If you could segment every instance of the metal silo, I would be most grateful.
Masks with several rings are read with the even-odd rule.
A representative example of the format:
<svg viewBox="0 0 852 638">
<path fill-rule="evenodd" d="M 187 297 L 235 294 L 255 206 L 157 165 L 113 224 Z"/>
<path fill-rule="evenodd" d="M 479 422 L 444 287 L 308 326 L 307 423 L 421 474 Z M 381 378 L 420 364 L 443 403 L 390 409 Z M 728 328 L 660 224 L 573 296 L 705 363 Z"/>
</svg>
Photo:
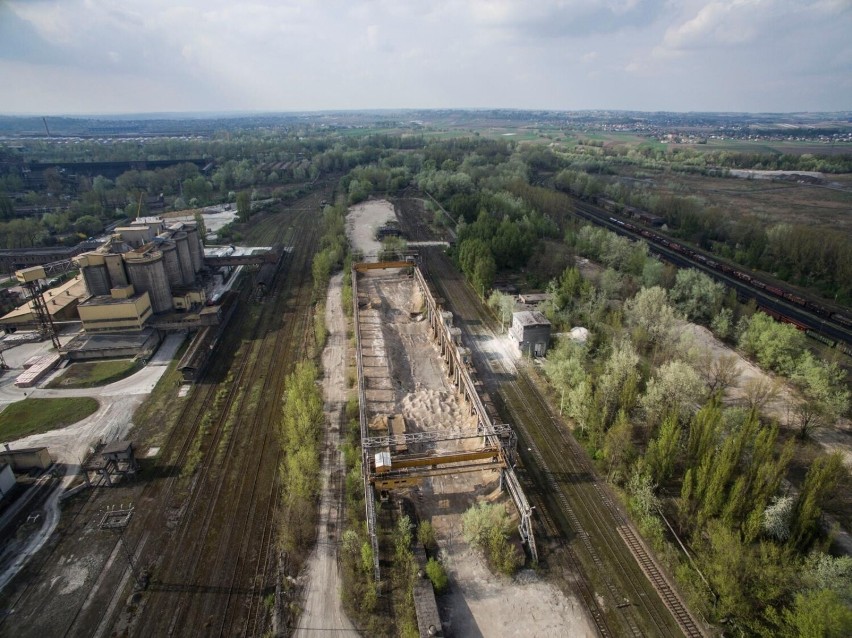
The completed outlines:
<svg viewBox="0 0 852 638">
<path fill-rule="evenodd" d="M 148 292 L 151 300 L 152 310 L 156 313 L 164 312 L 173 309 L 172 297 L 161 250 L 143 249 L 125 254 L 127 272 L 137 292 Z"/>
</svg>

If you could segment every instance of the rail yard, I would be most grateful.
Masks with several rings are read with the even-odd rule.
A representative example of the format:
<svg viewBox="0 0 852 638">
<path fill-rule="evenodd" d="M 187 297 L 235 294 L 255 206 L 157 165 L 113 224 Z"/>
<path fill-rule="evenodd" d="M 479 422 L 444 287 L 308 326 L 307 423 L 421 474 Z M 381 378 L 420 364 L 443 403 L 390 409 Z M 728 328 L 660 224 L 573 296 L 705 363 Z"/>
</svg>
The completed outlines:
<svg viewBox="0 0 852 638">
<path fill-rule="evenodd" d="M 178 371 L 172 370 L 153 410 L 162 411 L 156 426 L 134 434 L 134 439 L 157 456 L 142 458 L 139 477 L 110 490 L 90 490 L 68 499 L 58 535 L 3 592 L 3 608 L 16 610 L 0 618 L 0 634 L 28 636 L 177 635 L 261 635 L 272 629 L 271 605 L 280 573 L 287 574 L 287 562 L 279 564 L 275 541 L 279 451 L 276 428 L 284 379 L 311 346 L 311 264 L 320 231 L 315 219 L 321 200 L 331 199 L 331 186 L 320 185 L 310 194 L 254 225 L 251 239 L 269 245 L 293 246 L 280 261 L 276 278 L 265 275 L 266 298 L 259 304 L 246 286 L 236 302 L 240 305 L 206 373 L 185 398 L 178 397 Z M 107 530 L 100 525 L 106 511 L 125 511 L 124 525 Z M 64 583 L 61 600 L 54 595 L 57 581 Z M 133 580 L 146 588 L 133 587 Z"/>
</svg>

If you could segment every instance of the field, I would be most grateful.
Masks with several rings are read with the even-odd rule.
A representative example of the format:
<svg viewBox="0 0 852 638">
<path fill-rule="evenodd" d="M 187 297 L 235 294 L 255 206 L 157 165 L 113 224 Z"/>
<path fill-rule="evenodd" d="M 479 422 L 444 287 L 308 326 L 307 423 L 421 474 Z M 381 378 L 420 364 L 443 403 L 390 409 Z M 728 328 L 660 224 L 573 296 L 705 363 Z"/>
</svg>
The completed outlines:
<svg viewBox="0 0 852 638">
<path fill-rule="evenodd" d="M 89 416 L 98 410 L 99 404 L 95 399 L 84 397 L 74 397 L 70 398 L 40 399 L 30 398 L 11 404 L 0 413 L 0 439 L 8 441 L 17 439 L 34 434 L 45 432 L 75 423 Z"/>
<path fill-rule="evenodd" d="M 75 363 L 68 367 L 62 375 L 54 379 L 49 383 L 48 388 L 90 388 L 108 384 L 122 379 L 136 372 L 141 366 L 138 362 L 128 359 L 121 359 L 93 362 L 83 362 Z"/>
</svg>

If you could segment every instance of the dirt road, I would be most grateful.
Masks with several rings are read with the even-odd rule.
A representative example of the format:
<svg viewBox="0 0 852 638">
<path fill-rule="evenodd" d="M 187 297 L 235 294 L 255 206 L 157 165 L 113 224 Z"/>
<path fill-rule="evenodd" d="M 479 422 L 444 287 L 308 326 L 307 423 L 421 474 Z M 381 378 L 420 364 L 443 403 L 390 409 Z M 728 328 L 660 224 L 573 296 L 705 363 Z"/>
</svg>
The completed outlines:
<svg viewBox="0 0 852 638">
<path fill-rule="evenodd" d="M 326 309 L 326 322 L 328 329 L 328 341 L 323 353 L 325 413 L 327 426 L 322 461 L 322 486 L 317 539 L 317 544 L 306 565 L 303 604 L 304 609 L 294 636 L 298 638 L 310 638 L 320 630 L 324 636 L 357 636 L 358 634 L 343 611 L 340 595 L 341 582 L 338 574 L 337 554 L 343 517 L 343 498 L 342 489 L 345 466 L 340 446 L 346 396 L 346 324 L 341 302 L 342 274 L 337 274 L 330 281 Z"/>
</svg>

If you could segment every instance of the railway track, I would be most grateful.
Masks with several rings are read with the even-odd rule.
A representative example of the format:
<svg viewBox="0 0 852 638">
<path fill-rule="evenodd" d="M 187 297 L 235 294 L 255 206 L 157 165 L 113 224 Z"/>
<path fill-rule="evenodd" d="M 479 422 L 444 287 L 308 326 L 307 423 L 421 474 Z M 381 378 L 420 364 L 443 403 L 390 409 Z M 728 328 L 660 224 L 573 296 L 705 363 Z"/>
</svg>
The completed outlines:
<svg viewBox="0 0 852 638">
<path fill-rule="evenodd" d="M 306 212 L 299 211 L 293 219 L 286 240 L 296 248 L 282 266 L 288 270 L 277 279 L 270 301 L 260 307 L 256 325 L 244 346 L 251 354 L 238 366 L 229 395 L 217 428 L 209 444 L 205 462 L 195 480 L 191 501 L 186 507 L 182 532 L 170 547 L 152 581 L 151 599 L 133 628 L 134 635 L 256 635 L 263 633 L 267 612 L 262 600 L 274 590 L 274 581 L 268 577 L 274 572 L 274 521 L 279 492 L 277 473 L 280 456 L 275 430 L 284 378 L 305 352 L 305 336 L 310 325 L 310 265 L 317 239 L 317 229 Z M 241 415 L 229 436 L 224 439 L 222 425 L 233 410 L 239 410 Z M 257 406 L 235 405 L 234 400 L 248 401 L 252 388 L 260 387 Z M 212 462 L 215 451 L 219 450 L 220 463 Z"/>
</svg>

